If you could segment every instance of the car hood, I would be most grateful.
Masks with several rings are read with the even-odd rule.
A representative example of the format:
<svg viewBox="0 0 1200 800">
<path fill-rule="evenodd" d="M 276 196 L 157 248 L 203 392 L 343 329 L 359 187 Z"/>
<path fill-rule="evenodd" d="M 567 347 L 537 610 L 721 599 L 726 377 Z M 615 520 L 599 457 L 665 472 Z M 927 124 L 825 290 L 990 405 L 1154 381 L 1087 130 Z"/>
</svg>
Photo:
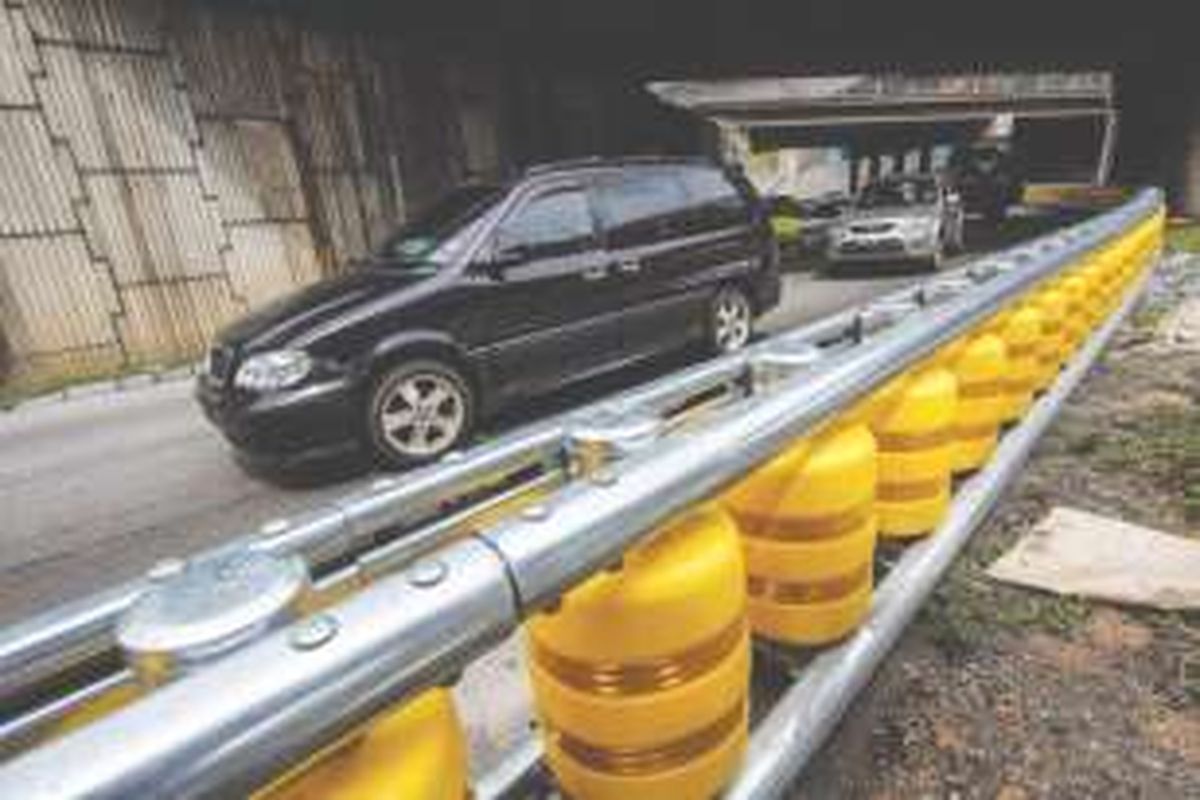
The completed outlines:
<svg viewBox="0 0 1200 800">
<path fill-rule="evenodd" d="M 224 329 L 217 338 L 221 344 L 233 346 L 244 351 L 259 351 L 286 346 L 307 338 L 319 329 L 326 328 L 340 317 L 349 316 L 352 310 L 372 306 L 387 299 L 388 307 L 404 300 L 397 292 L 428 280 L 430 276 L 387 267 L 359 267 L 337 277 L 321 281 L 282 297 L 246 315 Z"/>
<path fill-rule="evenodd" d="M 938 211 L 937 206 L 933 205 L 926 206 L 899 206 L 852 210 L 841 220 L 845 225 L 863 221 L 897 221 L 915 219 L 931 219 L 936 218 Z"/>
</svg>

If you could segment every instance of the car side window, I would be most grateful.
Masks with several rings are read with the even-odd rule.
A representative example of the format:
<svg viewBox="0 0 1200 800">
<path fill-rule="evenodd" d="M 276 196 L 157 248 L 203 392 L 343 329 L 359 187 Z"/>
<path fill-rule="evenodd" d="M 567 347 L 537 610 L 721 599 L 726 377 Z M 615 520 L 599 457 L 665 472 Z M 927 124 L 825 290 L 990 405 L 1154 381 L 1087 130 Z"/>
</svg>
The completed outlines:
<svg viewBox="0 0 1200 800">
<path fill-rule="evenodd" d="M 744 223 L 746 218 L 745 201 L 742 195 L 725 174 L 717 169 L 709 167 L 687 167 L 681 171 L 682 181 L 690 197 L 693 208 L 689 228 L 697 232 L 718 229 Z"/>
<path fill-rule="evenodd" d="M 587 249 L 594 242 L 595 230 L 586 192 L 581 188 L 563 188 L 537 196 L 526 203 L 500 225 L 496 235 L 496 250 L 520 248 L 527 258 L 541 258 L 572 254 Z"/>
<path fill-rule="evenodd" d="M 651 243 L 677 233 L 682 215 L 689 207 L 689 199 L 682 185 L 670 172 L 663 170 L 640 170 L 635 172 L 602 177 L 597 183 L 597 198 L 610 245 L 625 247 Z"/>
</svg>

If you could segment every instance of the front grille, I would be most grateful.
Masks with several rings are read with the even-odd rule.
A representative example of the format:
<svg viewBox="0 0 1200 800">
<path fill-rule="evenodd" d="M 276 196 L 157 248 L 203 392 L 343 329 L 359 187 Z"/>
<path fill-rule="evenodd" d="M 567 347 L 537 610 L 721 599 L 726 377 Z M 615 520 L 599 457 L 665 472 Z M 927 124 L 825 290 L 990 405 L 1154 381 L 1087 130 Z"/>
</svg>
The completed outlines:
<svg viewBox="0 0 1200 800">
<path fill-rule="evenodd" d="M 876 240 L 852 240 L 843 242 L 839 247 L 843 252 L 875 253 L 885 252 L 883 253 L 904 252 L 904 243 L 896 239 L 878 239 Z"/>
<path fill-rule="evenodd" d="M 222 384 L 227 382 L 231 375 L 235 361 L 235 351 L 232 347 L 218 345 L 211 348 L 208 359 L 207 370 L 210 377 Z"/>
<path fill-rule="evenodd" d="M 872 222 L 870 223 L 857 223 L 850 226 L 851 231 L 857 233 L 884 233 L 893 229 L 895 223 L 889 222 Z"/>
</svg>

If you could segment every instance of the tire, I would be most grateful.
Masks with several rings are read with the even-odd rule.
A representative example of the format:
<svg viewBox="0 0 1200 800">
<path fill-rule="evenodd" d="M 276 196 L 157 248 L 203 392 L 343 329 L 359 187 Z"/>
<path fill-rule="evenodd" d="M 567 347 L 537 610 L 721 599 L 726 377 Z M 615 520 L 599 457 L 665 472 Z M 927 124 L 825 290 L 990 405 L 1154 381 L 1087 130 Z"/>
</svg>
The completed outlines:
<svg viewBox="0 0 1200 800">
<path fill-rule="evenodd" d="M 732 353 L 742 349 L 748 344 L 753 333 L 754 314 L 753 306 L 747 293 L 740 287 L 733 285 L 728 285 L 721 288 L 714 296 L 710 304 L 707 324 L 708 338 L 707 343 L 710 350 L 716 354 Z"/>
<path fill-rule="evenodd" d="M 429 358 L 415 358 L 388 369 L 373 382 L 366 404 L 365 427 L 368 441 L 376 457 L 387 466 L 410 467 L 436 460 L 462 443 L 471 434 L 474 422 L 476 400 L 470 384 L 460 371 L 445 361 Z"/>
<path fill-rule="evenodd" d="M 927 258 L 924 264 L 927 269 L 932 272 L 939 272 L 943 268 L 945 259 L 945 247 L 940 245 L 932 255 Z"/>
</svg>

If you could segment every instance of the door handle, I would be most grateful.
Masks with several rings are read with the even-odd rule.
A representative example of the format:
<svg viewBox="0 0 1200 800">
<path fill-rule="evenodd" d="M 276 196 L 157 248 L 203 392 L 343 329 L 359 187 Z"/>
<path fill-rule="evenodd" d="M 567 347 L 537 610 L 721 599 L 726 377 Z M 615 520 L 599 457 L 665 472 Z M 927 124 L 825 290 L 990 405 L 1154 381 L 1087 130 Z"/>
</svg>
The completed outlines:
<svg viewBox="0 0 1200 800">
<path fill-rule="evenodd" d="M 641 268 L 640 262 L 634 259 L 618 260 L 617 269 L 621 274 L 637 274 Z"/>
<path fill-rule="evenodd" d="M 607 274 L 607 269 L 603 266 L 596 266 L 592 267 L 588 267 L 581 272 L 582 278 L 587 281 L 598 281 L 604 279 Z"/>
</svg>

